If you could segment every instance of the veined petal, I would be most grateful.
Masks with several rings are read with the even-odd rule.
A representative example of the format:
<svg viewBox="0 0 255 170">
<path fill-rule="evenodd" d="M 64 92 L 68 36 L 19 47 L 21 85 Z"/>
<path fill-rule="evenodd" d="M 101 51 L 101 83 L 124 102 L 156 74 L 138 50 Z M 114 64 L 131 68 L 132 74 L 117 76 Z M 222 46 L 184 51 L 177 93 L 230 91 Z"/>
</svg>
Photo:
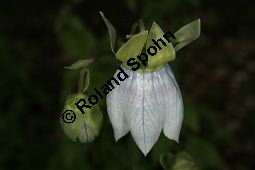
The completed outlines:
<svg viewBox="0 0 255 170">
<path fill-rule="evenodd" d="M 129 129 L 128 125 L 125 119 L 124 118 L 124 114 L 125 110 L 123 109 L 123 105 L 127 102 L 125 96 L 127 92 L 128 87 L 125 87 L 126 83 L 120 82 L 120 85 L 116 85 L 114 89 L 108 93 L 106 101 L 107 103 L 107 110 L 111 123 L 113 127 L 115 140 L 118 141 L 120 138 L 128 133 Z M 118 72 L 117 70 L 114 76 L 115 78 Z M 128 81 L 129 78 L 125 80 L 126 81 Z"/>
<path fill-rule="evenodd" d="M 144 73 L 134 72 L 123 68 L 128 75 L 130 75 L 130 79 L 129 79 L 124 82 L 127 86 L 128 93 L 125 95 L 126 105 L 124 109 L 125 111 L 125 117 L 129 125 L 131 133 L 136 143 L 141 150 L 145 155 L 150 151 L 152 147 L 158 139 L 163 126 L 165 114 L 164 109 L 164 98 L 160 97 L 164 94 L 163 86 L 163 82 L 160 82 L 161 72 L 163 71 L 159 71 L 151 73 Z"/>
<path fill-rule="evenodd" d="M 128 131 L 129 128 L 136 143 L 142 152 L 146 155 L 158 139 L 162 128 L 164 128 L 164 134 L 169 138 L 178 141 L 179 134 L 183 117 L 183 108 L 181 96 L 179 89 L 170 67 L 166 64 L 163 68 L 155 72 L 148 73 L 134 72 L 122 66 L 121 67 L 129 77 L 107 95 L 107 107 L 109 116 L 113 127 L 116 140 L 125 135 Z"/>
<path fill-rule="evenodd" d="M 168 79 L 165 79 L 168 81 L 165 81 L 167 90 L 166 88 L 167 99 L 165 100 L 169 101 L 166 113 L 166 117 L 163 130 L 164 133 L 167 137 L 176 141 L 179 142 L 179 134 L 180 132 L 183 119 L 183 111 L 184 111 L 182 98 L 178 85 L 176 81 L 173 73 L 169 65 L 167 63 L 164 68 L 168 75 Z"/>
<path fill-rule="evenodd" d="M 158 80 L 160 76 L 160 72 L 156 72 L 152 73 L 145 73 L 147 74 L 140 73 L 136 76 L 138 77 L 136 80 L 138 85 L 138 89 L 137 95 L 138 95 L 135 106 L 133 108 L 133 112 L 130 113 L 130 118 L 128 119 L 130 124 L 130 130 L 133 137 L 135 141 L 144 154 L 145 155 L 150 151 L 152 147 L 158 139 L 163 126 L 164 118 L 164 100 L 161 96 L 163 95 L 162 90 L 162 84 Z"/>
</svg>

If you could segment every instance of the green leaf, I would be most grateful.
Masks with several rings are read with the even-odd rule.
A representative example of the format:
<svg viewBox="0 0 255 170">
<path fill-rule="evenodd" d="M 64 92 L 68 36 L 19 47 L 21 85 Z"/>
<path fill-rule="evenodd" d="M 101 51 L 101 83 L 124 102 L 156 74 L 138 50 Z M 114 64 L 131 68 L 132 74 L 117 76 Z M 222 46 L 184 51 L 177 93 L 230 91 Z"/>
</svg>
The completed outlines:
<svg viewBox="0 0 255 170">
<path fill-rule="evenodd" d="M 198 169 L 195 164 L 191 157 L 186 153 L 185 152 L 181 152 L 177 154 L 175 159 L 174 164 L 172 168 L 172 170 L 196 170 Z"/>
<path fill-rule="evenodd" d="M 85 75 L 84 75 L 85 77 L 84 81 L 85 79 L 84 83 L 84 87 L 83 92 L 86 92 L 87 88 L 88 89 L 90 82 L 90 73 L 89 69 L 87 69 Z"/>
<path fill-rule="evenodd" d="M 169 44 L 163 37 L 164 33 L 158 25 L 154 22 L 151 28 L 147 39 L 146 46 L 147 52 L 149 49 L 147 48 L 154 46 L 157 50 L 156 55 L 148 57 L 148 68 L 156 68 L 170 61 L 175 59 L 175 51 L 173 47 L 171 41 Z M 161 48 L 160 50 L 158 46 L 157 48 L 156 46 L 152 40 L 152 39 L 156 41 L 159 39 L 161 39 L 165 42 L 166 46 L 163 45 L 162 42 L 158 41 L 158 43 L 160 47 Z M 148 52 L 147 53 L 148 55 Z"/>
<path fill-rule="evenodd" d="M 179 51 L 182 48 L 199 37 L 200 35 L 200 19 L 198 19 L 184 26 L 180 29 L 174 34 L 176 38 L 176 39 L 172 41 L 174 42 L 172 43 L 177 44 L 174 48 L 175 48 L 175 52 Z"/>
<path fill-rule="evenodd" d="M 101 12 L 99 12 L 105 23 L 108 29 L 110 38 L 110 43 L 112 52 L 115 54 L 115 50 L 116 36 L 116 31 L 114 27 L 107 19 L 104 15 L 103 12 L 99 11 Z"/>
<path fill-rule="evenodd" d="M 92 63 L 94 60 L 95 59 L 82 59 L 80 60 L 79 60 L 75 62 L 70 66 L 64 67 L 67 69 L 77 69 L 89 67 L 87 66 Z"/>
<path fill-rule="evenodd" d="M 147 35 L 148 35 L 148 31 L 142 31 L 134 36 L 130 39 L 118 50 L 116 54 L 116 58 L 124 63 L 128 63 L 126 62 L 131 58 L 135 58 L 141 53 L 143 48 L 146 41 Z"/>
</svg>

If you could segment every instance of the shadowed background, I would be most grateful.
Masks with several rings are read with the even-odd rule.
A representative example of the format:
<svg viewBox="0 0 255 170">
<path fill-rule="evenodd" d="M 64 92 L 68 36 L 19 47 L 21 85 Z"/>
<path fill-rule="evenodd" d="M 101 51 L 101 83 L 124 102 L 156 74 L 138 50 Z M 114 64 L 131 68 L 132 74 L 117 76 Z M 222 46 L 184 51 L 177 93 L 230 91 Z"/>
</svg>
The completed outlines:
<svg viewBox="0 0 255 170">
<path fill-rule="evenodd" d="M 17 169 L 22 170 L 69 170 L 74 169 L 97 170 L 124 170 L 128 169 L 143 170 L 160 170 L 159 156 L 165 152 L 176 153 L 183 151 L 188 152 L 200 169 L 245 170 L 251 170 L 255 168 L 255 144 L 254 137 L 255 133 L 254 118 L 255 105 L 254 80 L 255 71 L 254 30 L 255 6 L 252 1 L 247 1 L 163 0 L 155 1 L 151 0 L 97 1 L 74 0 L 64 1 L 34 1 L 30 0 L 22 1 L 15 0 L 11 2 L 5 1 L 0 2 L 0 103 L 1 107 L 0 116 L 0 169 L 7 170 Z M 99 87 L 111 77 L 120 63 L 112 56 L 103 52 L 110 49 L 108 31 L 99 13 L 100 9 L 115 27 L 119 38 L 123 40 L 129 32 L 132 25 L 139 18 L 143 18 L 147 30 L 155 20 L 164 31 L 169 30 L 174 32 L 184 25 L 196 19 L 201 18 L 201 34 L 199 38 L 177 53 L 176 61 L 170 62 L 183 95 L 185 108 L 185 118 L 180 137 L 180 145 L 162 135 L 146 158 L 144 157 L 135 144 L 130 134 L 115 143 L 112 130 L 106 110 L 105 101 L 99 101 L 104 114 L 104 124 L 98 138 L 91 143 L 81 144 L 73 142 L 65 136 L 59 124 L 59 120 L 66 97 L 77 90 L 78 71 L 65 70 L 64 66 L 70 65 L 77 59 L 99 56 L 96 63 L 91 67 L 91 83 L 90 88 Z"/>
</svg>

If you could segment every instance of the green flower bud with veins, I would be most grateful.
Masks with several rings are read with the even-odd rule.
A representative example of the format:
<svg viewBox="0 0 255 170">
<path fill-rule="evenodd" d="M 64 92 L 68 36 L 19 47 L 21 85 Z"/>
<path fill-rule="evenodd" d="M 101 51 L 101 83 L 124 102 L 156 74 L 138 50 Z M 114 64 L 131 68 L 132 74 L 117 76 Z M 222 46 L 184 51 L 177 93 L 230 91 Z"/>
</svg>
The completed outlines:
<svg viewBox="0 0 255 170">
<path fill-rule="evenodd" d="M 174 34 L 176 39 L 171 39 L 172 43 L 167 43 L 167 46 L 161 45 L 162 49 L 158 49 L 156 54 L 153 56 L 148 56 L 147 64 L 146 67 L 140 67 L 138 71 L 134 71 L 126 64 L 130 58 L 135 58 L 137 62 L 140 60 L 136 57 L 141 54 L 144 48 L 147 48 L 155 44 L 152 39 L 156 40 L 163 37 L 164 33 L 158 25 L 154 22 L 149 32 L 145 30 L 133 36 L 117 51 L 116 58 L 122 62 L 121 67 L 129 77 L 107 95 L 107 110 L 113 128 L 116 141 L 125 135 L 130 131 L 136 143 L 145 156 L 151 149 L 158 139 L 162 129 L 164 134 L 170 139 L 179 142 L 179 135 L 183 119 L 183 103 L 181 93 L 172 71 L 167 62 L 171 61 L 175 59 L 175 53 L 183 47 L 199 37 L 200 33 L 200 20 L 198 19 L 183 27 Z M 113 52 L 114 52 L 116 32 L 112 25 L 104 16 L 102 12 L 100 12 L 109 30 L 111 46 Z"/>
<path fill-rule="evenodd" d="M 86 95 L 82 94 L 71 94 L 73 95 L 69 95 L 67 99 L 64 107 L 64 111 L 67 110 L 72 110 L 75 114 L 76 118 L 75 119 L 72 123 L 68 123 L 64 122 L 62 118 L 59 120 L 61 120 L 61 124 L 64 131 L 67 136 L 74 141 L 78 141 L 82 143 L 92 141 L 99 134 L 102 123 L 103 117 L 100 109 L 98 105 L 96 105 L 89 109 L 88 108 L 84 108 L 85 113 L 83 115 L 81 112 L 76 106 L 75 103 L 81 99 L 85 99 L 89 98 Z"/>
<path fill-rule="evenodd" d="M 65 115 L 64 112 L 61 118 L 60 117 L 60 122 L 64 132 L 71 140 L 76 141 L 83 143 L 92 141 L 95 137 L 99 135 L 100 129 L 102 125 L 103 120 L 103 116 L 101 111 L 99 105 L 96 105 L 90 108 L 83 108 L 84 113 L 82 114 L 75 104 L 76 103 L 81 99 L 87 99 L 88 97 L 85 93 L 89 85 L 90 80 L 89 73 L 88 69 L 86 68 L 89 64 L 93 62 L 93 60 L 89 59 L 87 60 L 80 60 L 76 62 L 72 65 L 68 67 L 65 68 L 70 69 L 78 69 L 83 68 L 80 73 L 80 78 L 79 82 L 78 93 L 77 94 L 73 94 L 68 96 L 64 106 L 63 112 L 68 111 L 68 110 L 73 112 L 73 114 L 71 115 Z M 66 122 L 64 116 L 71 116 L 68 118 L 73 120 L 70 122 Z M 85 78 L 86 76 L 85 81 L 84 80 L 84 76 Z M 83 86 L 84 83 L 84 88 Z"/>
</svg>

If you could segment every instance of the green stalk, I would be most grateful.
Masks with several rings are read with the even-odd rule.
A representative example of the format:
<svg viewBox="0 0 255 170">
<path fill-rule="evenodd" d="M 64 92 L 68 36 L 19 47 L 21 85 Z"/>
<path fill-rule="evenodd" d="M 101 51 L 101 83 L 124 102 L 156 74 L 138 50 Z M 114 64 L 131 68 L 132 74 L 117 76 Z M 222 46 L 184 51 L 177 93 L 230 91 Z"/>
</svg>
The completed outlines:
<svg viewBox="0 0 255 170">
<path fill-rule="evenodd" d="M 78 92 L 79 94 L 83 93 L 84 84 L 84 80 L 85 74 L 87 70 L 88 69 L 84 68 L 80 71 L 80 74 L 78 82 Z"/>
</svg>

